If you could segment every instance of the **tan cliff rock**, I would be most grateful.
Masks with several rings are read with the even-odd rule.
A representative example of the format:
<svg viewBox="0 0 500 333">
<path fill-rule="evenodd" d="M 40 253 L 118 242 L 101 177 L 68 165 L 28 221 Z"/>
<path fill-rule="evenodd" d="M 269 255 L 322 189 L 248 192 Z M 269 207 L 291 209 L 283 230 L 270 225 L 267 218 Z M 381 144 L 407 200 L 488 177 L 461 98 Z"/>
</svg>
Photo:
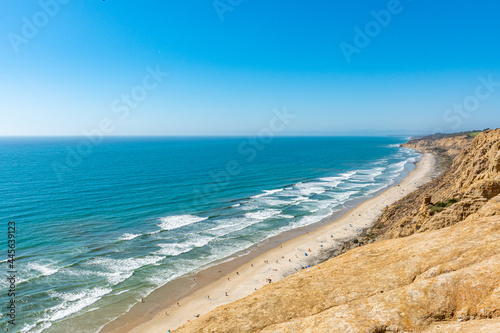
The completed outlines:
<svg viewBox="0 0 500 333">
<path fill-rule="evenodd" d="M 463 220 L 477 211 L 492 198 L 500 193 L 500 157 L 499 153 L 500 145 L 500 130 L 488 130 L 481 133 L 457 156 L 449 169 L 430 183 L 391 206 L 382 216 L 378 224 L 383 239 L 408 236 L 414 233 L 437 229 L 452 225 Z M 436 204 L 450 207 L 436 207 Z M 449 138 L 454 142 L 455 138 Z"/>
<path fill-rule="evenodd" d="M 404 147 L 410 148 L 418 150 L 425 152 L 435 152 L 440 151 L 452 157 L 454 157 L 461 153 L 464 148 L 470 146 L 474 138 L 467 134 L 462 135 L 435 139 L 430 138 L 426 139 L 413 139 L 402 145 Z"/>
<path fill-rule="evenodd" d="M 457 156 L 449 169 L 431 182 L 388 208 L 374 229 L 381 233 L 380 240 L 354 249 L 307 270 L 301 271 L 273 284 L 267 285 L 246 298 L 218 308 L 180 328 L 176 332 L 422 332 L 430 333 L 459 332 L 500 332 L 500 129 L 480 133 L 470 145 Z"/>
</svg>

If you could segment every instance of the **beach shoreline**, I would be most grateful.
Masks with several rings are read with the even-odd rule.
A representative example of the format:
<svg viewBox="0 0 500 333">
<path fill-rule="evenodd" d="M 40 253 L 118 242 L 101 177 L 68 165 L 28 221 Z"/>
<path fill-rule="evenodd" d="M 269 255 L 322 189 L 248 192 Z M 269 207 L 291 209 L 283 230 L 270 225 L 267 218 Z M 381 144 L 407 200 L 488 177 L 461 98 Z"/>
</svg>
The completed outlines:
<svg viewBox="0 0 500 333">
<path fill-rule="evenodd" d="M 339 249 L 344 242 L 360 236 L 375 223 L 384 208 L 424 185 L 436 176 L 437 156 L 430 154 L 424 154 L 414 170 L 410 171 L 403 179 L 373 196 L 356 204 L 352 209 L 335 214 L 324 221 L 313 225 L 292 230 L 270 238 L 266 242 L 254 246 L 235 257 L 233 256 L 200 271 L 195 274 L 177 279 L 154 291 L 141 302 L 133 306 L 130 311 L 103 327 L 100 332 L 164 332 L 175 329 L 219 306 L 244 298 L 271 281 L 276 282 L 306 267 L 315 265 L 328 259 L 328 255 Z"/>
</svg>

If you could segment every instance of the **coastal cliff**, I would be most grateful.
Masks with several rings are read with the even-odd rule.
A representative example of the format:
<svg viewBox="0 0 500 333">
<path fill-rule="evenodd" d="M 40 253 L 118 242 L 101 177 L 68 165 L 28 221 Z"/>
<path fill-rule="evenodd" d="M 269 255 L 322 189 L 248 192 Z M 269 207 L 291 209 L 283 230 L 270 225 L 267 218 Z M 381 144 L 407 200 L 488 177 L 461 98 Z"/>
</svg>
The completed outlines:
<svg viewBox="0 0 500 333">
<path fill-rule="evenodd" d="M 414 149 L 424 152 L 442 153 L 451 157 L 455 157 L 462 152 L 463 149 L 470 146 L 474 138 L 479 132 L 466 132 L 450 135 L 437 135 L 437 134 L 421 138 L 412 139 L 401 146 Z"/>
<path fill-rule="evenodd" d="M 450 156 L 454 161 L 446 171 L 429 183 L 387 208 L 368 234 L 370 244 L 359 246 L 367 242 L 356 242 L 357 247 L 312 268 L 298 272 L 278 282 L 267 285 L 247 297 L 235 302 L 219 307 L 194 321 L 179 328 L 176 332 L 441 332 L 500 332 L 500 130 L 487 130 L 473 138 L 440 138 L 431 145 L 430 140 L 411 141 L 405 146 L 436 152 Z"/>
<path fill-rule="evenodd" d="M 460 154 L 456 156 L 448 170 L 422 188 L 401 199 L 385 211 L 373 230 L 384 239 L 409 236 L 414 233 L 438 229 L 458 223 L 479 210 L 491 199 L 500 193 L 500 181 L 498 174 L 500 130 L 488 130 L 477 135 L 473 141 L 462 137 L 437 140 L 436 144 L 449 147 L 453 150 L 460 144 L 465 145 Z M 412 145 L 431 147 L 428 140 L 420 140 L 425 143 L 415 143 Z"/>
</svg>

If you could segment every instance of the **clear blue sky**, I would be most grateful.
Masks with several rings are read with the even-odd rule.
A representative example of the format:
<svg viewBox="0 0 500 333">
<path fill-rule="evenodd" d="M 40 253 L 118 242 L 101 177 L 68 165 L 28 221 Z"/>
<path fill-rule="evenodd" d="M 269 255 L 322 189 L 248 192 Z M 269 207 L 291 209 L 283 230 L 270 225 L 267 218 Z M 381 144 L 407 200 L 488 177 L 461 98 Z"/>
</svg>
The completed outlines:
<svg viewBox="0 0 500 333">
<path fill-rule="evenodd" d="M 401 0 L 398 7 L 391 1 L 320 0 L 316 1 L 220 0 L 218 13 L 212 0 L 152 1 L 123 0 L 89 1 L 64 0 L 56 11 L 53 0 L 42 0 L 51 17 L 38 1 L 5 1 L 0 1 L 0 135 L 80 135 L 83 131 L 98 128 L 101 119 L 110 119 L 114 125 L 111 135 L 251 135 L 266 127 L 273 116 L 272 110 L 287 107 L 296 117 L 281 135 L 383 134 L 432 132 L 438 130 L 451 131 L 500 126 L 500 85 L 479 88 L 480 98 L 474 97 L 481 77 L 500 82 L 500 1 L 459 1 Z M 170 74 L 124 117 L 114 111 L 123 104 L 112 104 L 139 86 L 148 73 L 146 66 L 159 69 Z M 386 26 L 370 24 L 375 19 L 370 13 L 389 8 L 394 12 Z M 355 44 L 356 26 L 364 31 L 367 24 L 372 30 L 369 45 Z M 347 62 L 340 43 L 358 47 Z M 453 104 L 469 103 L 470 112 L 453 110 Z M 32 24 L 39 30 L 35 33 L 26 26 Z"/>
</svg>

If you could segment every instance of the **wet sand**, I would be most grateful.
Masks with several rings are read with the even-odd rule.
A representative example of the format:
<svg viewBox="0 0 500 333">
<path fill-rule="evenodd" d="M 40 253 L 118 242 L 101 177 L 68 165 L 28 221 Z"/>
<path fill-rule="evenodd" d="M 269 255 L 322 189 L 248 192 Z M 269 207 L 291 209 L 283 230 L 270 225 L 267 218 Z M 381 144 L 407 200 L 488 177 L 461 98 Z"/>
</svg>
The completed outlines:
<svg viewBox="0 0 500 333">
<path fill-rule="evenodd" d="M 239 253 L 236 257 L 202 270 L 196 274 L 177 279 L 160 288 L 136 305 L 127 313 L 104 327 L 101 331 L 119 333 L 126 332 L 157 333 L 175 329 L 220 306 L 245 297 L 266 284 L 278 281 L 308 266 L 312 266 L 325 260 L 347 240 L 359 236 L 377 220 L 384 208 L 424 185 L 437 175 L 438 164 L 437 157 L 431 154 L 424 154 L 414 170 L 409 173 L 401 182 L 383 191 L 376 196 L 361 203 L 342 215 L 337 214 L 318 224 L 293 230 L 271 238 L 267 241 L 253 247 L 244 253 Z"/>
</svg>

